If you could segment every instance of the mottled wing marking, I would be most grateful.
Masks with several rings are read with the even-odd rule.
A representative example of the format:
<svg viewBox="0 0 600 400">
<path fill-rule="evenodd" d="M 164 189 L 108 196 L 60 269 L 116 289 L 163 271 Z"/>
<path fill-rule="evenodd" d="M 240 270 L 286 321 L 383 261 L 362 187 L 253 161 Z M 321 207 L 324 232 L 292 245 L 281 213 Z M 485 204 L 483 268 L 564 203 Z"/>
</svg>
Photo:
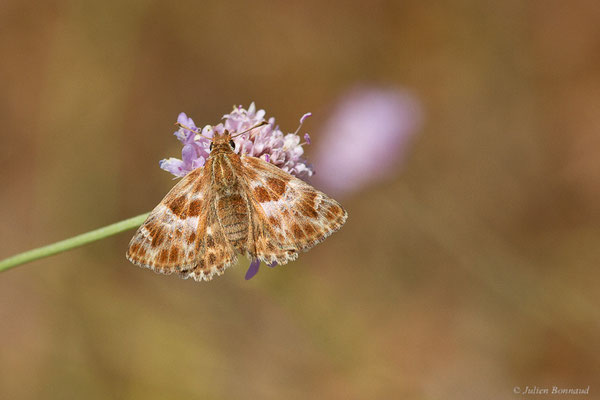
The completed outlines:
<svg viewBox="0 0 600 400">
<path fill-rule="evenodd" d="M 201 238 L 194 266 L 180 270 L 181 275 L 185 278 L 191 277 L 197 281 L 203 280 L 208 281 L 212 279 L 215 275 L 222 275 L 227 268 L 237 262 L 236 252 L 227 239 L 216 213 L 214 201 L 211 201 L 206 216 L 205 229 L 198 231 Z"/>
<path fill-rule="evenodd" d="M 220 274 L 236 260 L 233 251 L 225 240 L 214 211 L 208 180 L 209 176 L 204 173 L 204 167 L 191 172 L 175 185 L 149 216 L 132 238 L 126 256 L 134 264 L 165 274 L 177 272 L 185 277 L 192 277 L 197 280 L 210 280 L 214 274 Z"/>
<path fill-rule="evenodd" d="M 298 257 L 298 251 L 306 251 L 322 241 L 342 226 L 347 218 L 347 213 L 338 202 L 299 179 L 294 177 L 277 167 L 258 158 L 245 156 L 241 158 L 244 168 L 250 201 L 253 206 L 252 221 L 257 257 L 263 262 L 283 264 Z"/>
</svg>

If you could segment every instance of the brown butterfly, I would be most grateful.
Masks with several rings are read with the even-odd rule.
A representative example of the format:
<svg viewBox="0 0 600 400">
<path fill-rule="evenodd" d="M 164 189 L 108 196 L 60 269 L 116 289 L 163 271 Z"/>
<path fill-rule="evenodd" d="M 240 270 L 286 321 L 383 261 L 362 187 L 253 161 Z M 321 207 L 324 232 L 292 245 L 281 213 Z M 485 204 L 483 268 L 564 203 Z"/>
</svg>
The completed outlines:
<svg viewBox="0 0 600 400">
<path fill-rule="evenodd" d="M 297 258 L 299 252 L 308 250 L 339 229 L 347 220 L 347 213 L 338 202 L 304 182 L 262 159 L 234 153 L 235 145 L 229 132 L 225 131 L 222 135 L 215 134 L 211 139 L 210 154 L 204 166 L 193 170 L 177 183 L 152 212 L 131 240 L 126 257 L 133 263 L 164 274 L 178 273 L 184 278 L 192 277 L 196 280 L 211 280 L 215 274 L 220 275 L 237 261 L 236 253 L 242 254 L 253 260 L 259 260 L 268 264 L 284 264 Z"/>
</svg>

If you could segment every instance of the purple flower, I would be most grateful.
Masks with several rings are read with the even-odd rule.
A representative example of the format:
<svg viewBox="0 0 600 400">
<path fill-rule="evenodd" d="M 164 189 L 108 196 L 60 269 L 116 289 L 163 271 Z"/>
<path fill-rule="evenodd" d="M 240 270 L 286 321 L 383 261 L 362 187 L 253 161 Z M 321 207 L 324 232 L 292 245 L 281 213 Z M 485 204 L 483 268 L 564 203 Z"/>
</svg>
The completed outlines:
<svg viewBox="0 0 600 400">
<path fill-rule="evenodd" d="M 190 129 L 179 128 L 174 134 L 183 145 L 182 152 L 182 159 L 170 158 L 159 161 L 159 167 L 171 173 L 178 177 L 182 177 L 194 169 L 204 165 L 209 153 L 209 149 L 210 141 L 196 134 L 197 128 L 193 120 L 184 113 L 180 113 L 177 119 L 178 123 Z M 212 137 L 212 131 L 206 130 L 206 133 L 203 129 L 202 133 L 206 136 Z"/>
<path fill-rule="evenodd" d="M 299 178 L 304 178 L 312 176 L 314 172 L 312 166 L 302 157 L 304 152 L 303 145 L 309 142 L 301 143 L 300 138 L 296 133 L 284 134 L 275 123 L 275 118 L 269 118 L 268 124 L 241 135 L 233 139 L 236 144 L 236 153 L 258 157 L 279 167 L 283 170 Z M 184 113 L 180 113 L 177 122 L 189 129 L 181 128 L 173 134 L 183 143 L 182 154 L 182 159 L 172 158 L 161 160 L 159 164 L 161 168 L 171 173 L 177 177 L 181 177 L 193 170 L 204 165 L 209 154 L 210 141 L 198 134 L 198 129 L 193 120 Z M 212 137 L 215 131 L 222 134 L 225 129 L 233 134 L 249 129 L 265 120 L 265 110 L 257 110 L 253 102 L 246 111 L 242 106 L 234 107 L 232 112 L 223 116 L 223 122 L 215 126 L 206 125 L 202 130 L 202 135 Z M 311 113 L 307 113 L 301 117 L 301 124 Z"/>
<path fill-rule="evenodd" d="M 224 122 L 214 126 L 207 125 L 200 132 L 193 120 L 184 113 L 179 114 L 177 121 L 182 127 L 173 133 L 183 145 L 181 159 L 174 158 L 164 159 L 159 162 L 159 167 L 178 177 L 182 177 L 193 170 L 204 165 L 209 155 L 210 140 L 204 137 L 213 137 L 215 131 L 221 134 L 226 130 L 233 134 L 247 130 L 265 120 L 265 110 L 257 110 L 253 102 L 246 111 L 242 106 L 234 107 L 232 112 L 223 116 Z M 299 178 L 304 178 L 312 176 L 314 172 L 312 167 L 302 156 L 304 152 L 303 145 L 311 143 L 308 134 L 304 134 L 305 142 L 301 143 L 300 138 L 297 134 L 302 124 L 311 114 L 307 113 L 301 117 L 299 126 L 295 133 L 284 134 L 275 123 L 275 118 L 270 118 L 267 124 L 234 138 L 236 153 L 258 157 Z M 251 262 L 245 278 L 250 279 L 259 271 L 260 261 L 256 259 Z"/>
<path fill-rule="evenodd" d="M 329 191 L 338 194 L 350 193 L 369 183 L 386 178 L 395 173 L 407 150 L 409 141 L 422 125 L 422 111 L 417 99 L 407 92 L 393 89 L 367 88 L 357 88 L 344 96 L 335 109 L 320 135 L 319 147 L 316 154 L 316 164 L 321 172 L 316 177 L 321 185 Z"/>
</svg>

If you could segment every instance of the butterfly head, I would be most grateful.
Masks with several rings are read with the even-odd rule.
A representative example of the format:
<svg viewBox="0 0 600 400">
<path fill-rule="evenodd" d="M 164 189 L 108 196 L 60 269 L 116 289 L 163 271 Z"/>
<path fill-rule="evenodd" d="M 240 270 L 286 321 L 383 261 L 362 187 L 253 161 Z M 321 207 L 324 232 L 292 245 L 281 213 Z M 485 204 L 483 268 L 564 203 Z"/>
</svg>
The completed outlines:
<svg viewBox="0 0 600 400">
<path fill-rule="evenodd" d="M 211 142 L 209 147 L 211 154 L 222 153 L 227 153 L 235 151 L 236 145 L 232 138 L 232 136 L 226 129 L 222 135 L 217 134 L 211 138 Z"/>
<path fill-rule="evenodd" d="M 202 135 L 202 133 L 195 130 L 179 123 L 175 123 L 178 127 L 194 132 L 199 135 L 210 141 L 209 149 L 211 154 L 222 153 L 230 153 L 235 151 L 235 143 L 232 139 L 238 136 L 250 131 L 254 129 L 269 124 L 265 120 L 254 126 L 244 131 L 236 133 L 232 135 L 228 130 L 224 130 L 222 134 L 215 132 L 215 134 L 212 138 Z"/>
<path fill-rule="evenodd" d="M 262 122 L 246 130 L 234 134 L 230 134 L 228 130 L 224 130 L 223 134 L 217 134 L 210 139 L 211 143 L 209 148 L 211 153 L 218 153 L 234 152 L 236 147 L 235 143 L 232 139 L 254 129 L 263 126 L 269 123 L 263 120 Z"/>
</svg>

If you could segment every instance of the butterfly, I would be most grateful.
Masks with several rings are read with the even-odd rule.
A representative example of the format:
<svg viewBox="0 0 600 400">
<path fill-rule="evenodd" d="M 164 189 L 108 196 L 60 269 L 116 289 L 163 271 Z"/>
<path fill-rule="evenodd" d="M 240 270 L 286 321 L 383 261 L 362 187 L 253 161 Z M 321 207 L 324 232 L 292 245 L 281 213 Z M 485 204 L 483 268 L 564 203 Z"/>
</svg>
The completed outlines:
<svg viewBox="0 0 600 400">
<path fill-rule="evenodd" d="M 226 130 L 221 134 L 216 133 L 211 139 L 209 156 L 204 166 L 191 171 L 176 184 L 150 214 L 132 238 L 126 256 L 132 263 L 165 274 L 177 273 L 184 278 L 209 281 L 216 275 L 222 275 L 226 268 L 237 263 L 237 253 L 257 262 L 261 261 L 269 265 L 284 264 L 296 259 L 300 251 L 307 251 L 343 226 L 347 218 L 347 213 L 337 201 L 274 165 L 259 158 L 235 153 L 235 143 L 232 138 L 250 130 L 233 135 Z"/>
</svg>

